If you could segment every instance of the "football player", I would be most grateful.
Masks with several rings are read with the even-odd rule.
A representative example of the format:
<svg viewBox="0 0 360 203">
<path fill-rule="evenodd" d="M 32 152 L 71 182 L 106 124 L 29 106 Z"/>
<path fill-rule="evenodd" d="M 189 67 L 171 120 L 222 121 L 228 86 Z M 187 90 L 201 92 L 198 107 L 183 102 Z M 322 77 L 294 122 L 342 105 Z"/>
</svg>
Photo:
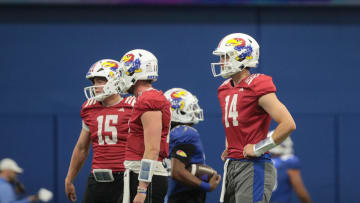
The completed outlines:
<svg viewBox="0 0 360 203">
<path fill-rule="evenodd" d="M 123 202 L 144 203 L 142 202 L 163 203 L 167 192 L 168 182 L 168 172 L 161 162 L 168 156 L 169 141 L 170 119 L 171 115 L 170 108 L 170 104 L 161 91 L 157 90 L 152 87 L 152 82 L 156 81 L 158 77 L 158 62 L 156 57 L 148 51 L 140 49 L 135 49 L 125 54 L 120 61 L 120 70 L 123 77 L 120 78 L 119 87 L 122 93 L 131 93 L 136 96 L 136 100 L 129 124 L 130 128 L 130 132 L 127 144 L 124 164 L 126 169 L 124 180 L 124 197 Z"/>
<path fill-rule="evenodd" d="M 301 175 L 301 166 L 300 161 L 297 156 L 294 155 L 293 144 L 290 136 L 281 143 L 281 144 L 274 148 L 270 150 L 272 156 L 272 160 L 277 171 L 277 182 L 276 187 L 272 194 L 270 202 L 273 203 L 291 203 L 291 198 L 292 190 L 294 190 L 301 203 L 311 203 L 311 199 L 309 194 L 303 182 Z M 272 135 L 274 131 L 268 132 L 268 137 Z"/>
<path fill-rule="evenodd" d="M 275 93 L 276 89 L 271 77 L 263 74 L 251 74 L 249 69 L 257 66 L 259 58 L 259 45 L 251 36 L 241 33 L 236 33 L 225 36 L 220 42 L 218 46 L 213 52 L 213 54 L 220 57 L 220 62 L 211 64 L 213 75 L 228 78 L 218 89 L 218 97 L 222 111 L 222 119 L 226 135 L 225 149 L 221 158 L 227 158 L 224 168 L 223 188 L 220 201 L 225 202 L 258 203 L 269 202 L 274 184 L 276 179 L 275 170 L 268 153 L 268 150 L 274 147 L 288 137 L 296 127 L 295 123 L 291 115 L 287 109 L 278 99 Z M 271 119 L 274 119 L 278 124 L 272 136 L 267 137 Z M 219 66 L 220 70 L 216 70 Z"/>
<path fill-rule="evenodd" d="M 200 121 L 203 121 L 203 111 L 198 104 L 198 99 L 185 89 L 177 88 L 173 88 L 165 92 L 166 98 L 170 101 L 172 113 L 171 118 L 170 147 L 169 147 L 171 163 L 171 171 L 170 188 L 168 194 L 168 203 L 205 203 L 206 199 L 206 193 L 214 190 L 218 185 L 220 181 L 220 176 L 215 173 L 209 180 L 206 176 L 201 179 L 191 174 L 187 169 L 192 164 L 205 164 L 205 156 L 202 143 L 198 131 L 194 128 L 192 126 Z"/>
<path fill-rule="evenodd" d="M 83 201 L 87 203 L 98 202 L 116 203 L 121 197 L 123 193 L 123 177 L 125 169 L 123 163 L 125 156 L 125 150 L 128 131 L 128 123 L 135 100 L 135 97 L 128 97 L 124 98 L 118 94 L 116 83 L 118 75 L 119 62 L 111 59 L 105 59 L 97 62 L 91 67 L 86 75 L 87 80 L 88 78 L 94 85 L 84 89 L 87 100 L 83 105 L 80 113 L 82 120 L 82 129 L 76 145 L 73 152 L 65 183 L 65 189 L 68 199 L 74 202 L 77 198 L 73 182 L 88 156 L 90 145 L 93 147 L 92 168 L 87 182 L 87 186 Z"/>
</svg>

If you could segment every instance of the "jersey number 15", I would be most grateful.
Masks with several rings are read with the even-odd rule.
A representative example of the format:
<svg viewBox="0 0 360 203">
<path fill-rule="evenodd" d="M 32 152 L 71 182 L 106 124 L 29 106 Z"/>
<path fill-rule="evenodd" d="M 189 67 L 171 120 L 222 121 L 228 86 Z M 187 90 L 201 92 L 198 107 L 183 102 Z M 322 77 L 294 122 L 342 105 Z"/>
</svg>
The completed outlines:
<svg viewBox="0 0 360 203">
<path fill-rule="evenodd" d="M 118 123 L 118 115 L 106 115 L 105 120 L 104 128 L 104 132 L 111 132 L 112 136 L 104 136 L 105 138 L 105 142 L 110 145 L 112 144 L 116 144 L 118 140 L 117 139 L 117 129 L 115 126 L 111 126 L 110 125 L 110 121 L 111 121 L 113 125 Z M 104 140 L 102 135 L 103 129 L 102 129 L 104 118 L 103 114 L 102 116 L 97 116 L 98 126 L 98 144 L 100 145 L 104 145 Z"/>
</svg>

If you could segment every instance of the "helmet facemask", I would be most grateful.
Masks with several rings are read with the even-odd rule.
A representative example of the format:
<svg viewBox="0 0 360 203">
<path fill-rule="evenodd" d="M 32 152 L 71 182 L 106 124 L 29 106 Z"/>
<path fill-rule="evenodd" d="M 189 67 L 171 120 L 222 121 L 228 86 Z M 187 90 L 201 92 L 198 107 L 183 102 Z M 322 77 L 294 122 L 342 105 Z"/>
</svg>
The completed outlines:
<svg viewBox="0 0 360 203">
<path fill-rule="evenodd" d="M 85 87 L 84 90 L 85 95 L 88 100 L 90 99 L 94 99 L 100 102 L 101 102 L 108 97 L 112 95 L 117 94 L 119 93 L 118 86 L 119 85 L 117 85 L 119 81 L 115 79 L 111 79 L 104 85 L 96 85 Z M 100 93 L 96 93 L 96 88 L 102 88 L 102 92 Z"/>
<path fill-rule="evenodd" d="M 221 62 L 215 63 L 211 63 L 212 71 L 214 77 L 222 76 L 224 78 L 228 78 L 232 75 L 243 70 L 245 66 L 244 64 L 246 64 L 246 60 L 242 59 L 243 60 L 236 60 L 235 53 L 233 52 L 228 52 L 214 51 L 213 54 L 219 56 Z M 216 73 L 216 67 L 218 66 L 220 70 L 220 72 Z"/>
<path fill-rule="evenodd" d="M 193 110 L 189 112 L 189 113 L 193 119 L 193 123 L 196 124 L 200 121 L 203 121 L 204 119 L 203 111 L 200 107 L 197 102 L 195 104 L 194 102 L 190 108 L 194 109 Z"/>
<path fill-rule="evenodd" d="M 122 72 L 123 77 L 120 77 L 119 79 L 118 88 L 121 94 L 122 93 L 128 93 L 130 88 L 134 85 L 135 85 L 136 81 L 135 78 L 132 78 L 128 76 Z"/>
</svg>

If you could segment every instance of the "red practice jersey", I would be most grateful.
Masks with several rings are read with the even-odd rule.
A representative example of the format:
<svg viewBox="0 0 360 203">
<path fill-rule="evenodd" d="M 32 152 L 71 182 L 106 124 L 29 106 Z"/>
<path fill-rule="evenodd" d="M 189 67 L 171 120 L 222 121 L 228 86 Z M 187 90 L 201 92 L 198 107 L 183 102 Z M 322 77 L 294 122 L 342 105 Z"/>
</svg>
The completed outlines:
<svg viewBox="0 0 360 203">
<path fill-rule="evenodd" d="M 269 114 L 258 105 L 258 99 L 262 96 L 271 93 L 276 92 L 276 88 L 271 77 L 263 74 L 252 74 L 244 79 L 234 87 L 232 85 L 231 79 L 225 81 L 218 89 L 218 97 L 222 111 L 222 119 L 225 130 L 227 142 L 228 142 L 228 158 L 241 159 L 243 158 L 243 148 L 248 144 L 254 144 L 266 138 L 270 126 L 271 118 Z"/>
<path fill-rule="evenodd" d="M 84 123 L 89 129 L 93 148 L 92 169 L 111 169 L 115 172 L 119 172 L 126 171 L 123 164 L 125 156 L 126 143 L 128 135 L 129 127 L 128 123 L 132 112 L 133 105 L 136 100 L 134 96 L 122 98 L 121 102 L 113 106 L 106 107 L 101 105 L 102 104 L 93 99 L 86 101 L 82 106 L 80 114 Z"/>
<path fill-rule="evenodd" d="M 171 104 L 165 97 L 162 92 L 155 89 L 149 89 L 138 96 L 134 108 L 133 113 L 130 120 L 130 134 L 128 138 L 127 146 L 126 151 L 126 156 L 125 160 L 141 160 L 143 156 L 145 148 L 144 145 L 144 133 L 142 124 L 141 117 L 145 112 L 150 111 L 162 111 L 162 125 L 161 140 L 159 156 L 158 160 L 161 161 L 168 156 L 169 140 L 169 134 L 171 114 L 170 109 Z"/>
</svg>

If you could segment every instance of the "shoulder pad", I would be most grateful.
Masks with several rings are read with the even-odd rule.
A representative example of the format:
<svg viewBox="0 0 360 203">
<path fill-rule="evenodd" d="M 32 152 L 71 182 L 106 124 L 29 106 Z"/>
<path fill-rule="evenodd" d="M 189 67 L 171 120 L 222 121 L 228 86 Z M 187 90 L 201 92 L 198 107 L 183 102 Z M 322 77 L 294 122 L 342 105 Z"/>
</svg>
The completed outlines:
<svg viewBox="0 0 360 203">
<path fill-rule="evenodd" d="M 259 96 L 274 92 L 276 92 L 276 87 L 273 82 L 272 79 L 272 77 L 262 74 L 253 74 L 246 78 L 245 82 L 254 92 L 257 96 Z"/>
<path fill-rule="evenodd" d="M 138 96 L 137 101 L 135 105 L 135 108 L 143 110 L 148 111 L 160 110 L 166 107 L 167 107 L 170 109 L 171 104 L 170 103 L 163 94 L 159 91 L 155 92 L 154 91 L 152 92 L 147 92 L 143 94 L 139 97 Z"/>
<path fill-rule="evenodd" d="M 262 74 L 256 73 L 258 74 L 254 74 L 250 75 L 247 79 L 246 77 L 245 83 L 247 83 L 250 87 L 250 85 L 254 79 L 260 76 L 260 75 L 264 75 Z"/>
</svg>

